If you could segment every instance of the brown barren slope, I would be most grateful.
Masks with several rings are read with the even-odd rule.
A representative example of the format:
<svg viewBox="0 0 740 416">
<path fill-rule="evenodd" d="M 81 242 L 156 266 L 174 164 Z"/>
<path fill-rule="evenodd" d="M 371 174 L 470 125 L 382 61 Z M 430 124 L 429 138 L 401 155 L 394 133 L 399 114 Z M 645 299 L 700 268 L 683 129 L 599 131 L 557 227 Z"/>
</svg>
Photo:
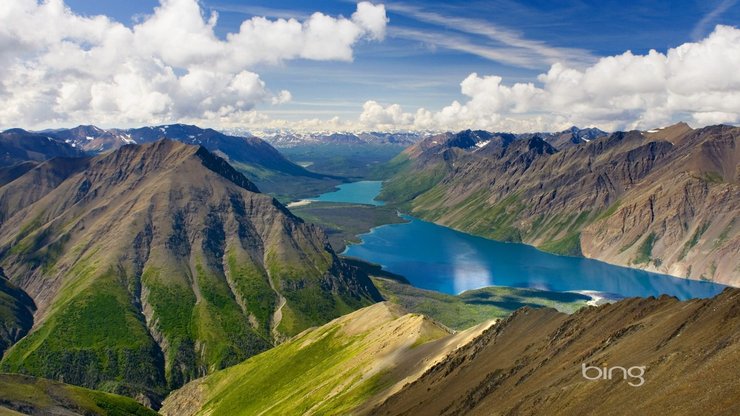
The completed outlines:
<svg viewBox="0 0 740 416">
<path fill-rule="evenodd" d="M 680 302 L 673 298 L 634 298 L 598 307 L 587 307 L 570 316 L 551 309 L 521 309 L 489 329 L 476 339 L 427 371 L 423 376 L 368 413 L 375 415 L 582 415 L 590 414 L 609 415 L 637 414 L 652 415 L 740 415 L 740 384 L 737 377 L 740 372 L 740 289 L 728 289 L 714 298 Z M 610 380 L 586 380 L 581 373 L 582 363 L 602 367 L 624 366 L 646 366 L 643 385 L 635 388 L 627 383 L 640 384 L 637 378 L 623 379 L 620 371 Z"/>
</svg>

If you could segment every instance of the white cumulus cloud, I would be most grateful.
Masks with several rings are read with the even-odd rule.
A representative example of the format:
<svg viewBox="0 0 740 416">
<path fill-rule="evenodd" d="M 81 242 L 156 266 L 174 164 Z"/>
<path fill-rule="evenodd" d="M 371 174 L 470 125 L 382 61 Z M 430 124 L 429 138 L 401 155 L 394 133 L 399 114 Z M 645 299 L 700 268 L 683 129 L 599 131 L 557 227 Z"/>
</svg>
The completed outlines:
<svg viewBox="0 0 740 416">
<path fill-rule="evenodd" d="M 0 76 L 0 127 L 23 126 L 29 127 L 90 122 L 102 124 L 141 124 L 181 120 L 260 121 L 265 119 L 254 112 L 255 105 L 261 103 L 281 104 L 292 100 L 289 91 L 271 92 L 257 73 L 251 70 L 256 64 L 274 64 L 293 59 L 352 61 L 354 44 L 363 39 L 383 40 L 387 20 L 384 6 L 361 1 L 350 18 L 314 13 L 305 20 L 253 18 L 242 22 L 239 31 L 219 39 L 214 32 L 218 17 L 215 13 L 206 16 L 196 0 L 160 0 L 160 5 L 131 28 L 104 16 L 79 16 L 68 8 L 62 0 L 4 0 L 0 12 Z"/>
<path fill-rule="evenodd" d="M 649 128 L 683 120 L 699 125 L 719 123 L 740 123 L 740 28 L 720 25 L 702 41 L 682 44 L 663 53 L 652 50 L 645 55 L 636 55 L 628 51 L 620 55 L 604 57 L 585 69 L 574 68 L 562 63 L 554 63 L 547 72 L 538 76 L 537 83 L 516 83 L 507 86 L 500 76 L 471 74 L 461 82 L 461 92 L 467 99 L 463 102 L 455 101 L 437 112 L 422 108 L 413 113 L 406 113 L 397 105 L 383 106 L 373 101 L 367 102 L 359 119 L 359 128 L 374 128 L 396 121 L 396 128 L 449 130 L 477 128 L 501 131 L 538 131 L 563 129 L 571 125 L 596 126 L 607 129 Z"/>
</svg>

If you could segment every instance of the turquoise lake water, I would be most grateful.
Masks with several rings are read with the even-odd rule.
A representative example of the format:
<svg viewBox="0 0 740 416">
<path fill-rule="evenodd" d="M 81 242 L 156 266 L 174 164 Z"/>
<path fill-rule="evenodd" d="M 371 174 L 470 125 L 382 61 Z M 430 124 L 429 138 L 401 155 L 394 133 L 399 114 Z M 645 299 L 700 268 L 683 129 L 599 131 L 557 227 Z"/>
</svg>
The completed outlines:
<svg viewBox="0 0 740 416">
<path fill-rule="evenodd" d="M 557 291 L 591 290 L 621 296 L 655 296 L 666 294 L 682 299 L 710 297 L 722 291 L 725 286 L 708 282 L 685 279 L 607 264 L 596 260 L 553 255 L 524 244 L 504 243 L 470 235 L 408 216 L 404 216 L 409 222 L 378 227 L 366 234 L 360 235 L 361 243 L 348 246 L 343 254 L 382 265 L 385 270 L 405 276 L 414 286 L 451 294 L 488 286 L 507 286 Z M 370 201 L 378 194 L 374 187 L 359 183 L 342 185 L 345 195 L 353 195 L 353 202 Z"/>
<path fill-rule="evenodd" d="M 374 205 L 379 206 L 385 204 L 381 201 L 373 199 L 380 193 L 382 186 L 382 181 L 360 181 L 351 183 L 339 185 L 337 191 L 330 192 L 323 194 L 316 198 L 311 199 L 312 201 L 352 203 Z"/>
</svg>

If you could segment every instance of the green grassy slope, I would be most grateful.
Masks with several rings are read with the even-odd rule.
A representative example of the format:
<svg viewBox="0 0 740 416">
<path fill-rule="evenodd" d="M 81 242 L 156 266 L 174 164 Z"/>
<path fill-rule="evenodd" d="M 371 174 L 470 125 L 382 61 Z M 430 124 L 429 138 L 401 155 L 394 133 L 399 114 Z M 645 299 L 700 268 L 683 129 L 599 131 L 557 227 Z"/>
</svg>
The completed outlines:
<svg viewBox="0 0 740 416">
<path fill-rule="evenodd" d="M 162 409 L 162 414 L 179 416 L 196 414 L 229 415 L 292 415 L 305 414 L 328 415 L 348 414 L 355 408 L 400 380 L 415 368 L 414 353 L 421 350 L 421 346 L 450 334 L 444 329 L 421 315 L 407 314 L 395 305 L 379 303 L 344 316 L 318 328 L 306 331 L 286 343 L 249 359 L 242 363 L 190 383 L 167 398 Z M 404 362 L 411 363 L 411 367 L 404 369 Z"/>
<path fill-rule="evenodd" d="M 575 293 L 566 293 L 504 287 L 490 287 L 468 291 L 456 296 L 441 293 L 417 288 L 410 285 L 383 278 L 372 278 L 375 284 L 387 300 L 397 304 L 409 311 L 426 315 L 451 328 L 459 331 L 492 319 L 506 317 L 515 310 L 524 306 L 537 307 L 551 307 L 570 314 L 584 305 L 591 299 L 587 296 Z"/>
<path fill-rule="evenodd" d="M 292 212 L 306 221 L 321 226 L 326 233 L 333 248 L 338 252 L 342 252 L 348 243 L 355 243 L 360 241 L 357 235 L 369 232 L 374 227 L 386 224 L 406 222 L 398 216 L 395 208 L 384 206 L 373 206 L 358 204 L 353 204 L 326 202 L 313 202 L 309 204 L 292 208 Z"/>
<path fill-rule="evenodd" d="M 5 411 L 11 414 L 67 415 L 72 414 L 122 416 L 154 416 L 158 413 L 129 398 L 87 389 L 39 378 L 12 374 L 0 374 L 0 415 Z"/>
</svg>

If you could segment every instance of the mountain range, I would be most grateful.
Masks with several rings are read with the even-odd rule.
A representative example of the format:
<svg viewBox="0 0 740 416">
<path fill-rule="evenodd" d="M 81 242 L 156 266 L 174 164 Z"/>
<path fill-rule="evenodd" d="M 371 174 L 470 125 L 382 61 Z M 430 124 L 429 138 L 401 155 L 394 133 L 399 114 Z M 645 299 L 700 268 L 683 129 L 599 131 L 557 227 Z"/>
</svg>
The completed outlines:
<svg viewBox="0 0 740 416">
<path fill-rule="evenodd" d="M 289 130 L 270 130 L 254 131 L 238 129 L 225 129 L 224 133 L 235 135 L 254 135 L 263 139 L 278 148 L 286 148 L 311 145 L 387 145 L 407 147 L 421 140 L 428 133 L 415 131 L 403 132 L 380 132 L 376 131 L 368 132 L 297 132 Z"/>
<path fill-rule="evenodd" d="M 168 139 L 142 145 L 125 145 L 118 150 L 80 159 L 56 158 L 40 164 L 0 188 L 0 260 L 12 286 L 3 283 L 11 296 L 19 286 L 36 304 L 32 330 L 6 351 L 0 366 L 3 371 L 18 372 L 128 395 L 153 406 L 169 391 L 190 380 L 234 364 L 304 330 L 381 299 L 369 277 L 339 260 L 320 228 L 304 223 L 225 161 L 202 146 L 193 146 Z M 16 331 L 8 331 L 13 342 L 28 328 L 28 314 L 22 314 Z M 26 297 L 16 295 L 19 312 L 33 308 Z"/>
<path fill-rule="evenodd" d="M 740 290 L 729 288 L 712 299 L 635 298 L 595 307 L 585 294 L 491 287 L 450 295 L 415 288 L 377 266 L 338 257 L 321 228 L 304 222 L 270 194 L 311 192 L 340 180 L 327 172 L 318 175 L 288 160 L 265 141 L 183 124 L 121 130 L 90 127 L 37 132 L 14 129 L 0 133 L 0 372 L 0 413 L 63 414 L 168 414 L 357 414 L 361 415 L 641 413 L 654 414 L 736 413 L 740 318 Z M 428 136 L 414 142 L 392 161 L 376 166 L 388 151 L 357 158 L 386 180 L 381 196 L 395 209 L 479 235 L 507 241 L 521 241 L 555 253 L 591 257 L 629 266 L 738 285 L 740 249 L 740 176 L 737 126 L 714 126 L 698 129 L 679 124 L 661 129 L 612 133 L 575 127 L 559 133 L 512 134 L 470 130 Z M 582 375 L 580 366 L 645 366 L 644 383 L 638 390 L 622 379 L 589 380 Z M 326 148 L 372 148 L 348 135 L 336 134 Z M 404 139 L 385 138 L 379 146 L 399 149 Z M 690 393 L 700 385 L 712 386 L 698 395 Z"/>
<path fill-rule="evenodd" d="M 212 129 L 182 124 L 173 124 L 125 129 L 104 129 L 91 125 L 82 125 L 67 129 L 46 130 L 41 132 L 30 132 L 20 129 L 12 129 L 1 133 L 0 143 L 13 151 L 5 150 L 7 162 L 0 161 L 0 165 L 5 166 L 28 160 L 39 161 L 59 156 L 78 157 L 84 155 L 93 155 L 111 151 L 128 144 L 146 144 L 165 138 L 179 141 L 188 144 L 201 146 L 225 159 L 238 170 L 259 186 L 261 190 L 277 195 L 307 196 L 326 191 L 342 181 L 339 178 L 312 172 L 290 161 L 268 143 L 252 135 L 236 136 L 227 135 Z M 26 147 L 33 143 L 45 140 L 44 149 L 31 149 L 33 157 L 28 157 L 23 154 L 13 158 L 12 156 L 22 151 L 18 145 L 23 142 Z"/>
<path fill-rule="evenodd" d="M 5 168 L 24 164 L 27 166 L 32 166 L 34 162 L 41 162 L 56 157 L 80 157 L 84 155 L 84 152 L 74 147 L 61 142 L 57 139 L 47 134 L 29 132 L 21 129 L 11 129 L 0 132 L 0 168 Z"/>
<path fill-rule="evenodd" d="M 617 264 L 686 277 L 734 285 L 740 284 L 740 269 L 736 260 L 740 255 L 740 164 L 739 127 L 713 126 L 695 130 L 681 123 L 664 129 L 614 133 L 591 139 L 582 138 L 579 145 L 567 139 L 565 147 L 557 148 L 550 143 L 562 142 L 561 138 L 470 131 L 432 136 L 410 147 L 386 165 L 387 180 L 380 197 L 410 211 L 413 215 L 464 231 L 498 240 L 524 242 L 554 253 L 590 257 Z"/>
</svg>

